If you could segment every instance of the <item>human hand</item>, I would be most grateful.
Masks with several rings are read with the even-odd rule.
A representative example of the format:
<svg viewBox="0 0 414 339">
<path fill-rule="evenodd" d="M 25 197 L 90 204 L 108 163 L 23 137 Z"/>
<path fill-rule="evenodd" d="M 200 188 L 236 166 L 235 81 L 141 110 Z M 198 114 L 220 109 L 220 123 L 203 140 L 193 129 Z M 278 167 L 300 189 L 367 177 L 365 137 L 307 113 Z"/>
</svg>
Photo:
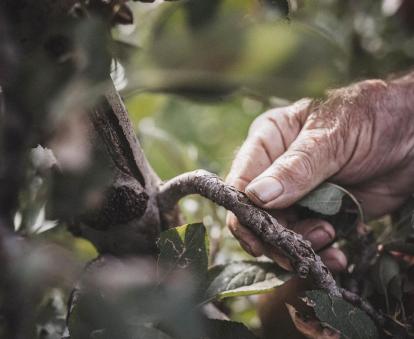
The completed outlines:
<svg viewBox="0 0 414 339">
<path fill-rule="evenodd" d="M 290 208 L 297 201 L 327 179 L 348 189 L 361 202 L 365 215 L 369 218 L 381 216 L 398 208 L 414 192 L 414 87 L 411 80 L 387 82 L 377 80 L 364 81 L 344 88 L 329 92 L 327 99 L 320 103 L 305 99 L 299 101 L 290 106 L 271 110 L 258 117 L 251 125 L 248 136 L 234 160 L 227 181 L 240 190 L 245 192 L 254 203 L 275 215 L 281 223 L 302 234 L 305 239 L 309 240 L 316 251 L 325 247 L 335 238 L 335 229 L 324 220 L 298 220 Z M 268 247 L 246 228 L 239 224 L 233 214 L 228 215 L 228 227 L 246 251 L 255 256 L 265 254 L 285 267 L 289 266 L 288 261 L 276 249 Z M 347 263 L 345 255 L 338 249 L 330 247 L 318 253 L 330 270 L 337 271 L 344 269 Z"/>
</svg>

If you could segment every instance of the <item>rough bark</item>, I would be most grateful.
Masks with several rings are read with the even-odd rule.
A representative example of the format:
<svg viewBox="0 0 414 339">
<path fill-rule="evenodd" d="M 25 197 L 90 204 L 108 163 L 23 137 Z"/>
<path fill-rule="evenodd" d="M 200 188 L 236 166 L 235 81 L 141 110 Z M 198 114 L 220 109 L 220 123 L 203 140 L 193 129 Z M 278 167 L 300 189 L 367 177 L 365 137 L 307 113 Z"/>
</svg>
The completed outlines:
<svg viewBox="0 0 414 339">
<path fill-rule="evenodd" d="M 226 184 L 217 176 L 206 171 L 200 170 L 183 174 L 169 181 L 162 186 L 159 193 L 158 198 L 159 207 L 162 212 L 168 211 L 174 207 L 179 199 L 190 194 L 199 194 L 207 198 L 233 212 L 237 217 L 240 223 L 251 230 L 266 243 L 279 249 L 288 257 L 294 269 L 300 277 L 304 278 L 309 277 L 313 283 L 315 287 L 325 290 L 331 295 L 336 296 L 340 296 L 341 294 L 333 277 L 318 255 L 314 252 L 309 242 L 302 239 L 301 235 L 299 235 L 283 226 L 273 217 L 265 211 L 258 208 L 249 200 L 245 194 Z"/>
<path fill-rule="evenodd" d="M 156 196 L 161 182 L 147 161 L 134 131 L 126 109 L 121 98 L 111 83 L 110 87 L 102 101 L 91 110 L 89 116 L 98 137 L 95 142 L 97 147 L 103 147 L 110 160 L 110 164 L 113 178 L 107 188 L 101 205 L 96 209 L 81 216 L 77 229 L 80 234 L 93 242 L 101 253 L 110 253 L 115 255 L 138 254 L 150 254 L 156 252 L 156 241 L 161 230 L 161 223 Z"/>
</svg>

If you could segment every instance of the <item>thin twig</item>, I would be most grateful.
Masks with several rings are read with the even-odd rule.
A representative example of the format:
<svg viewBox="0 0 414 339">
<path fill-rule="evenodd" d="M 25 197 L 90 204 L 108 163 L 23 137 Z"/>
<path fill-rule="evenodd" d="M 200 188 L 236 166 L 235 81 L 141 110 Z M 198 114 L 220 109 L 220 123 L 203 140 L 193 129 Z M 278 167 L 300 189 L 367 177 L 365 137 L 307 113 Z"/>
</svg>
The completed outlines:
<svg viewBox="0 0 414 339">
<path fill-rule="evenodd" d="M 374 309 L 372 305 L 363 299 L 358 295 L 345 289 L 340 289 L 343 299 L 344 299 L 353 305 L 358 307 L 367 313 L 375 322 L 379 327 L 383 327 L 384 326 L 386 321 L 384 317 Z"/>
</svg>

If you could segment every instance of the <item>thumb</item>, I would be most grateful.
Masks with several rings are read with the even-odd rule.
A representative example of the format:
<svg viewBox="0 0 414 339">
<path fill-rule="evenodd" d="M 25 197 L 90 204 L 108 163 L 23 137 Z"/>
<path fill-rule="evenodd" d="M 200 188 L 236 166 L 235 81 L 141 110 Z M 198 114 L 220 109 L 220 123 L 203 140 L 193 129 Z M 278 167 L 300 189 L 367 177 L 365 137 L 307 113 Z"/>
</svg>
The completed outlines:
<svg viewBox="0 0 414 339">
<path fill-rule="evenodd" d="M 334 133 L 325 129 L 305 129 L 300 132 L 297 138 L 290 146 L 287 151 L 274 161 L 272 165 L 250 183 L 246 188 L 246 194 L 258 205 L 265 208 L 274 209 L 286 208 L 293 204 L 321 183 L 336 173 L 340 168 L 338 161 L 336 146 L 339 142 L 334 142 L 338 136 Z"/>
</svg>

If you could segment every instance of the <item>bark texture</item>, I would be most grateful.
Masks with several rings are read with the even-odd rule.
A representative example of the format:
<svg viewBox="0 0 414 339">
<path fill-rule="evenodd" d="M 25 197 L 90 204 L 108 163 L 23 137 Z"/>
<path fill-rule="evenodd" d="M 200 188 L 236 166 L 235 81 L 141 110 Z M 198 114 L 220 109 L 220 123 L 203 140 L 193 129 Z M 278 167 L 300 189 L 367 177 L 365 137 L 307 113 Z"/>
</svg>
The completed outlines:
<svg viewBox="0 0 414 339">
<path fill-rule="evenodd" d="M 309 277 L 316 288 L 322 289 L 334 296 L 340 296 L 341 294 L 333 277 L 318 255 L 314 252 L 309 242 L 302 239 L 302 236 L 297 234 L 281 225 L 275 218 L 265 211 L 258 208 L 249 200 L 245 194 L 226 184 L 217 176 L 206 171 L 199 170 L 192 172 L 183 174 L 165 183 L 161 188 L 158 197 L 159 206 L 161 211 L 165 212 L 171 210 L 176 204 L 178 200 L 187 195 L 192 194 L 199 194 L 211 200 L 221 206 L 233 212 L 241 223 L 252 231 L 266 243 L 280 249 L 289 259 L 294 269 L 300 277 L 304 278 Z"/>
<path fill-rule="evenodd" d="M 161 229 L 160 215 L 156 198 L 161 181 L 152 169 L 147 161 L 134 131 L 126 109 L 121 98 L 111 83 L 110 87 L 101 102 L 91 110 L 89 116 L 97 136 L 94 141 L 96 147 L 103 148 L 110 161 L 112 181 L 106 189 L 101 203 L 99 207 L 82 215 L 78 220 L 77 230 L 78 234 L 92 241 L 97 247 L 100 253 L 110 253 L 116 255 L 143 254 L 154 254 L 156 250 L 156 241 L 159 236 Z"/>
</svg>

